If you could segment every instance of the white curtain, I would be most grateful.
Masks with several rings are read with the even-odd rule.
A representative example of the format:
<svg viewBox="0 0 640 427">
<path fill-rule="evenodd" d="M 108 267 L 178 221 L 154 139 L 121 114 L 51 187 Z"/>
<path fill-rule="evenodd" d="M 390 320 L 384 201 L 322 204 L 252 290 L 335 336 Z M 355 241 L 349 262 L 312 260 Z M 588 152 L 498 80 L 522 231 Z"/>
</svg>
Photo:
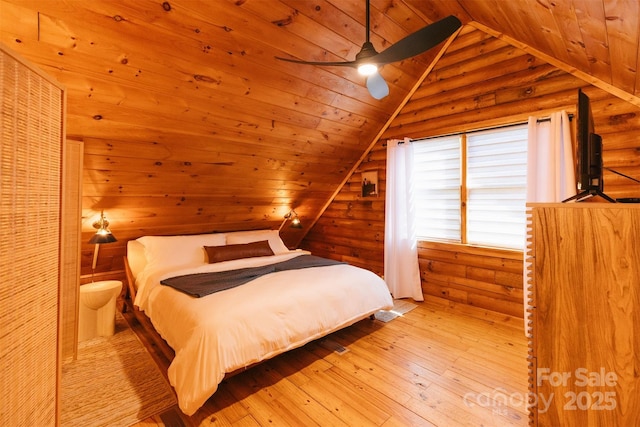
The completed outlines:
<svg viewBox="0 0 640 427">
<path fill-rule="evenodd" d="M 550 120 L 538 121 L 537 117 L 529 117 L 528 124 L 527 181 L 527 202 L 560 202 L 576 194 L 575 166 L 569 120 L 568 114 L 564 111 L 551 113 Z M 527 321 L 526 310 L 528 297 L 527 293 L 528 277 L 526 273 L 529 266 L 525 253 L 524 264 L 524 280 L 525 334 L 527 334 Z"/>
<path fill-rule="evenodd" d="M 417 250 L 417 241 L 415 231 L 415 212 L 412 194 L 413 170 L 412 166 L 413 146 L 409 139 L 403 140 L 388 140 L 387 146 L 385 221 L 384 271 L 385 281 L 394 299 L 411 297 L 416 301 L 423 301 Z"/>
<path fill-rule="evenodd" d="M 569 118 L 565 111 L 552 113 L 550 120 L 540 121 L 534 117 L 530 117 L 528 123 L 528 148 L 527 171 L 527 202 L 560 202 L 576 194 L 575 167 L 570 129 Z"/>
</svg>

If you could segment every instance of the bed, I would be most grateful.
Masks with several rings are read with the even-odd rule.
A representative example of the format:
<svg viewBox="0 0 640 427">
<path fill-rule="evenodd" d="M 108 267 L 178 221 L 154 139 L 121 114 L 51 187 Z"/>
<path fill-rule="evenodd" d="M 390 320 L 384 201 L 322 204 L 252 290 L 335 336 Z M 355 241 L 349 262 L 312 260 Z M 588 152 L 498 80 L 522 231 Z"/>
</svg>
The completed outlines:
<svg viewBox="0 0 640 427">
<path fill-rule="evenodd" d="M 373 315 L 378 310 L 391 308 L 393 303 L 385 282 L 373 272 L 344 263 L 313 264 L 321 260 L 304 250 L 289 250 L 283 243 L 276 229 L 178 236 L 146 236 L 128 242 L 126 264 L 130 292 L 137 315 L 145 314 L 157 332 L 173 350 L 175 355 L 168 369 L 168 378 L 176 393 L 180 409 L 189 416 L 195 413 L 217 389 L 225 375 L 243 369 L 324 336 Z M 180 289 L 175 283 L 189 282 L 192 287 L 196 278 L 198 291 L 221 286 L 222 290 L 198 297 L 191 294 L 193 288 Z M 225 278 L 231 274 L 235 280 L 238 272 L 254 274 L 256 270 L 261 273 L 239 284 Z M 227 290 L 224 280 L 231 283 Z"/>
</svg>

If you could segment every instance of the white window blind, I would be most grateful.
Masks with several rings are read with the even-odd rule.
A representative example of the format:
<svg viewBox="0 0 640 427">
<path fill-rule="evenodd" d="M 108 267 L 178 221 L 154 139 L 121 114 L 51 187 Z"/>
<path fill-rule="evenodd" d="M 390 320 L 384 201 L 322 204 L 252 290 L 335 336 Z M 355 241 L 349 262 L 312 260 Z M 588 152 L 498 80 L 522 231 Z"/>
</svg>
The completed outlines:
<svg viewBox="0 0 640 427">
<path fill-rule="evenodd" d="M 460 136 L 445 137 L 418 141 L 414 142 L 414 178 L 416 218 L 416 231 L 418 238 L 433 240 L 440 240 L 461 242 L 460 187 L 461 181 Z"/>
<path fill-rule="evenodd" d="M 517 249 L 523 249 L 525 236 L 526 171 L 527 150 L 527 124 L 467 134 L 467 243 Z"/>
<path fill-rule="evenodd" d="M 525 219 L 527 140 L 527 124 L 467 133 L 464 139 L 458 135 L 418 140 L 414 141 L 414 177 L 417 235 L 419 239 L 458 242 L 511 249 L 523 249 L 525 238 Z M 463 190 L 467 205 L 461 205 Z M 465 228 L 461 225 L 464 217 L 466 221 Z M 466 152 L 466 159 L 462 160 L 462 154 Z M 466 145 L 462 151 L 463 140 Z"/>
</svg>

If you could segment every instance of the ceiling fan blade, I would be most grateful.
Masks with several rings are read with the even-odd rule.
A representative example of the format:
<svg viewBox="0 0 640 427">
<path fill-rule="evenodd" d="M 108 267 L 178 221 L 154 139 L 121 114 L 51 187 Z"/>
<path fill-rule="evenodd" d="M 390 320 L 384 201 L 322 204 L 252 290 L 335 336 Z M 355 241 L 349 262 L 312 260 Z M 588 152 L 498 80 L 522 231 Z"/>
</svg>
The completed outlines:
<svg viewBox="0 0 640 427">
<path fill-rule="evenodd" d="M 357 67 L 357 61 L 347 61 L 333 62 L 311 61 L 306 61 L 287 58 L 281 57 L 274 57 L 279 60 L 295 63 L 307 65 L 330 66 L 344 66 Z"/>
<path fill-rule="evenodd" d="M 404 60 L 420 54 L 436 46 L 452 35 L 462 24 L 458 18 L 452 15 L 431 24 L 409 35 L 392 45 L 381 53 L 377 53 L 369 39 L 369 0 L 366 0 L 366 40 L 354 61 L 327 62 L 317 61 L 308 61 L 279 57 L 274 57 L 279 60 L 306 65 L 329 66 L 345 66 L 357 68 L 359 65 L 372 64 L 378 67 L 390 63 Z M 368 76 L 365 81 L 366 86 L 373 97 L 380 100 L 389 94 L 389 87 L 381 75 L 377 71 L 373 74 Z"/>
<path fill-rule="evenodd" d="M 462 25 L 460 20 L 456 17 L 452 15 L 427 26 L 405 37 L 374 57 L 372 60 L 379 64 L 386 64 L 404 60 L 422 53 L 434 47 L 439 44 L 450 36 Z"/>
<path fill-rule="evenodd" d="M 366 78 L 366 86 L 372 96 L 376 99 L 381 99 L 385 97 L 389 94 L 389 88 L 386 82 L 381 75 L 377 72 L 376 72 Z"/>
</svg>

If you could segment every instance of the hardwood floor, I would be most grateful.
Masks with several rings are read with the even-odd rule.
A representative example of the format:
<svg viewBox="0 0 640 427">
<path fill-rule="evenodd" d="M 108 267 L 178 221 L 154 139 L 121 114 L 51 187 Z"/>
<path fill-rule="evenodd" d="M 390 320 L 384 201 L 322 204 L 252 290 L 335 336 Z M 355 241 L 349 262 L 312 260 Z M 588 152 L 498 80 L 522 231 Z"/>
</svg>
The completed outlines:
<svg viewBox="0 0 640 427">
<path fill-rule="evenodd" d="M 312 426 L 526 426 L 528 419 L 526 404 L 527 383 L 526 346 L 522 320 L 463 305 L 458 305 L 433 297 L 429 297 L 408 313 L 387 323 L 367 319 L 329 336 L 327 341 L 320 340 L 284 354 L 225 380 L 218 390 L 196 414 L 188 418 L 176 408 L 143 421 L 135 426 Z M 166 373 L 169 362 L 156 352 L 154 356 Z M 145 339 L 143 329 L 133 327 Z M 334 351 L 339 346 L 346 348 L 344 352 Z"/>
</svg>

